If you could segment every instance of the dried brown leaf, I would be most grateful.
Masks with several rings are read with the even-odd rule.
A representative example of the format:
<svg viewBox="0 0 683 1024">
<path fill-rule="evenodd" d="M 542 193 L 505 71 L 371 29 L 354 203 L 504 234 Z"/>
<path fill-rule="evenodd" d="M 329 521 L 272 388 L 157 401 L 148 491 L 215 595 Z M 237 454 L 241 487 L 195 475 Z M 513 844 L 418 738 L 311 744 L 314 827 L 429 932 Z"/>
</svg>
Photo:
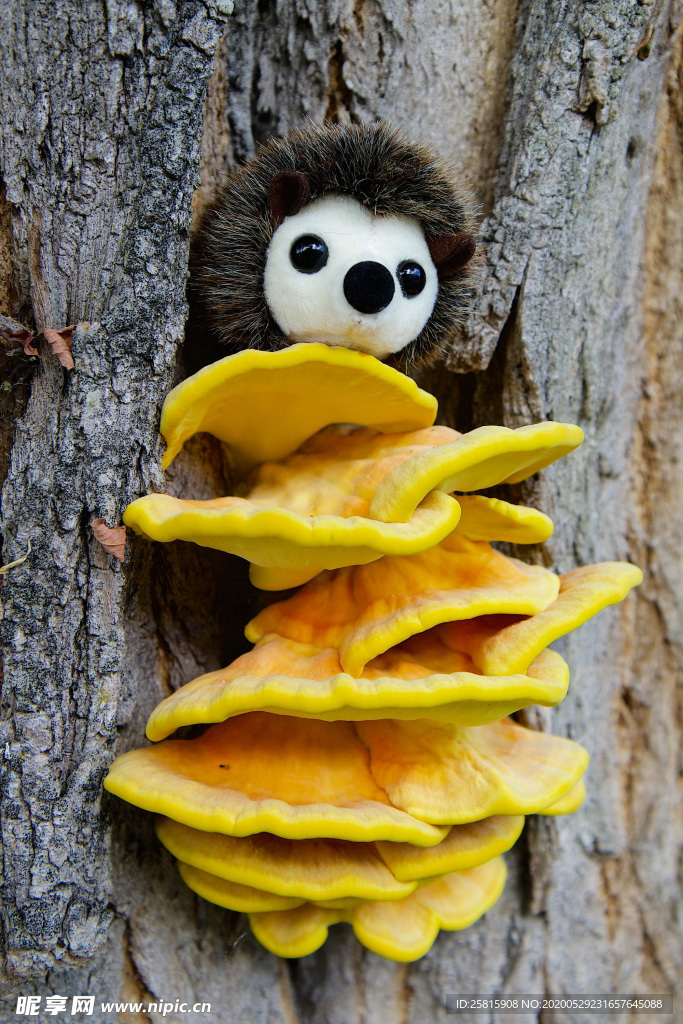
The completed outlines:
<svg viewBox="0 0 683 1024">
<path fill-rule="evenodd" d="M 123 561 L 125 557 L 126 535 L 126 527 L 122 526 L 111 528 L 107 527 L 105 518 L 94 519 L 91 525 L 95 537 L 108 553 L 120 560 Z"/>
<path fill-rule="evenodd" d="M 66 369 L 70 370 L 74 368 L 74 362 L 71 351 L 72 343 L 72 333 L 76 325 L 71 325 L 60 329 L 45 328 L 42 333 L 50 345 L 54 354 L 58 357 L 59 361 Z"/>
</svg>

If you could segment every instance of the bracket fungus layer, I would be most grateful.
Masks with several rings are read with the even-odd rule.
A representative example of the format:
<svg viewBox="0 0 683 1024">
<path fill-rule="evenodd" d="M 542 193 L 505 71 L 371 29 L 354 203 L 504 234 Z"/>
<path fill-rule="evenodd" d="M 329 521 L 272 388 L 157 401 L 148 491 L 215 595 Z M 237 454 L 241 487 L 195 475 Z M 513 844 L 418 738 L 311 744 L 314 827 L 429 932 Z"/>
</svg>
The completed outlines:
<svg viewBox="0 0 683 1024">
<path fill-rule="evenodd" d="M 558 574 L 500 553 L 492 542 L 543 543 L 554 527 L 543 513 L 472 491 L 525 479 L 581 443 L 580 428 L 549 422 L 519 428 L 483 427 L 464 435 L 433 424 L 437 403 L 405 376 L 362 353 L 305 343 L 275 353 L 251 351 L 222 359 L 180 385 L 168 397 L 162 416 L 167 465 L 193 432 L 209 431 L 229 445 L 239 478 L 235 494 L 203 501 L 148 494 L 129 505 L 124 522 L 153 540 L 183 539 L 241 555 L 251 562 L 251 581 L 263 589 L 301 588 L 263 610 L 244 629 L 254 647 L 225 668 L 189 681 L 152 711 L 146 733 L 154 745 L 118 756 L 105 781 L 106 789 L 141 808 L 160 814 L 156 830 L 192 890 L 220 906 L 248 913 L 255 936 L 278 956 L 304 956 L 322 945 L 332 924 L 347 921 L 365 947 L 395 960 L 412 960 L 426 953 L 439 931 L 468 927 L 495 904 L 506 879 L 502 855 L 518 839 L 526 814 L 572 814 L 584 800 L 587 751 L 572 740 L 523 728 L 508 717 L 529 705 L 555 706 L 566 696 L 570 670 L 550 644 L 626 594 L 643 576 L 635 566 L 611 561 Z M 194 739 L 171 738 L 176 729 L 205 727 Z"/>
<path fill-rule="evenodd" d="M 362 352 L 309 343 L 293 345 L 277 352 L 248 350 L 228 356 L 199 371 L 172 390 L 163 405 L 160 429 L 168 444 L 162 463 L 166 469 L 188 439 L 198 432 L 209 432 L 231 446 L 235 465 L 242 471 L 260 463 L 286 457 L 320 429 L 333 423 L 356 423 L 387 432 L 413 430 L 433 424 L 437 410 L 437 400 L 417 386 L 410 378 Z"/>
<path fill-rule="evenodd" d="M 536 813 L 555 802 L 576 785 L 587 767 L 587 753 L 574 741 L 525 729 L 507 719 L 484 726 L 464 727 L 424 718 L 413 721 L 328 722 L 252 712 L 212 726 L 196 740 L 169 740 L 122 755 L 111 768 L 106 784 L 110 791 L 147 810 L 159 812 L 198 829 L 242 836 L 264 831 L 288 838 L 324 837 L 362 841 L 384 839 L 431 846 L 443 838 L 437 826 L 475 821 L 490 815 Z"/>
<path fill-rule="evenodd" d="M 302 343 L 276 353 L 248 351 L 224 359 L 200 371 L 171 392 L 162 411 L 161 429 L 168 443 L 163 465 L 169 465 L 186 440 L 198 431 L 208 431 L 228 444 L 237 473 L 253 472 L 238 484 L 236 494 L 204 500 L 182 499 L 163 494 L 145 495 L 127 508 L 123 523 L 145 536 L 162 542 L 181 539 L 239 555 L 250 561 L 252 583 L 265 590 L 278 590 L 300 585 L 324 570 L 364 564 L 385 556 L 424 552 L 459 528 L 470 539 L 528 543 L 544 541 L 552 532 L 552 522 L 542 513 L 483 496 L 454 497 L 448 491 L 468 491 L 526 477 L 578 445 L 583 437 L 579 428 L 554 422 L 516 429 L 485 427 L 463 436 L 447 427 L 432 427 L 436 402 L 405 376 L 363 353 Z"/>
<path fill-rule="evenodd" d="M 320 575 L 288 599 L 269 606 L 249 623 L 244 633 L 254 643 L 270 632 L 301 642 L 339 649 L 342 669 L 357 677 L 369 661 L 416 634 L 446 622 L 494 614 L 535 615 L 557 599 L 560 583 L 557 575 L 540 566 L 530 565 L 497 552 L 489 543 L 471 541 L 453 532 L 443 541 L 418 555 L 399 557 L 389 556 L 368 565 L 349 567 Z"/>
<path fill-rule="evenodd" d="M 542 651 L 524 674 L 485 676 L 468 656 L 446 645 L 434 629 L 418 635 L 369 662 L 360 679 L 343 672 L 338 649 L 301 644 L 273 634 L 264 636 L 251 651 L 239 657 L 227 668 L 198 677 L 161 702 L 150 716 L 146 732 L 150 740 L 162 740 L 182 726 L 215 723 L 252 710 L 331 721 L 340 720 L 443 718 L 461 725 L 481 725 L 493 722 L 531 704 L 554 706 L 566 695 L 569 678 L 568 666 L 555 651 Z"/>
<path fill-rule="evenodd" d="M 266 948 L 283 957 L 300 957 L 316 951 L 327 938 L 329 925 L 348 920 L 361 944 L 374 952 L 397 961 L 411 961 L 423 956 L 432 945 L 440 929 L 459 930 L 470 926 L 492 907 L 502 892 L 506 877 L 505 863 L 502 857 L 497 857 L 477 867 L 444 875 L 401 900 L 366 902 L 355 908 L 341 909 L 323 908 L 309 902 L 297 909 L 250 914 L 250 924 L 255 935 Z"/>
<path fill-rule="evenodd" d="M 497 816 L 466 825 L 453 826 L 437 846 L 419 847 L 407 843 L 387 842 L 366 843 L 324 839 L 290 840 L 264 833 L 244 838 L 237 838 L 218 833 L 205 833 L 167 818 L 157 820 L 157 835 L 172 855 L 182 862 L 227 881 L 284 896 L 315 902 L 346 898 L 369 900 L 397 899 L 410 894 L 421 880 L 479 865 L 508 850 L 520 835 L 524 822 L 523 816 Z"/>
</svg>

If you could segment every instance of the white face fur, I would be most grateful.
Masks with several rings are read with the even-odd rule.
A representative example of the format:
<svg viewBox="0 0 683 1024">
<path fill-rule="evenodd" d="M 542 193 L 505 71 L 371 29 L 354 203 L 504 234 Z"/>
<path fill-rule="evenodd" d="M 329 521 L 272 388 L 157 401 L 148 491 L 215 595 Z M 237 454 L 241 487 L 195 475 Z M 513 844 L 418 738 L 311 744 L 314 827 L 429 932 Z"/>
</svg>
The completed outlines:
<svg viewBox="0 0 683 1024">
<path fill-rule="evenodd" d="M 287 217 L 275 231 L 268 249 L 264 277 L 265 298 L 274 320 L 291 342 L 317 342 L 365 351 L 380 358 L 399 351 L 418 336 L 432 313 L 438 290 L 438 276 L 418 221 L 407 216 L 375 216 L 351 196 L 329 195 L 312 202 L 294 216 Z"/>
</svg>

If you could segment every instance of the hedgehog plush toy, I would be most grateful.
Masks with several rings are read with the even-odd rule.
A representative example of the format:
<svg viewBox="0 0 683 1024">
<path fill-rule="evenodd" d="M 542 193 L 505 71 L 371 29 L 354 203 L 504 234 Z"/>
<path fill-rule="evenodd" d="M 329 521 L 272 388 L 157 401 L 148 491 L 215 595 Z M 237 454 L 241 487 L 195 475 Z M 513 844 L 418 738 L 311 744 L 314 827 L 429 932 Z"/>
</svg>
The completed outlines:
<svg viewBox="0 0 683 1024">
<path fill-rule="evenodd" d="M 229 178 L 204 216 L 192 265 L 192 291 L 203 321 L 231 351 L 252 348 L 276 350 L 297 342 L 316 342 L 363 351 L 402 367 L 427 362 L 440 351 L 466 312 L 470 270 L 477 246 L 472 232 L 472 201 L 464 185 L 423 147 L 409 142 L 384 123 L 348 126 L 311 124 L 263 147 L 255 159 Z"/>
</svg>

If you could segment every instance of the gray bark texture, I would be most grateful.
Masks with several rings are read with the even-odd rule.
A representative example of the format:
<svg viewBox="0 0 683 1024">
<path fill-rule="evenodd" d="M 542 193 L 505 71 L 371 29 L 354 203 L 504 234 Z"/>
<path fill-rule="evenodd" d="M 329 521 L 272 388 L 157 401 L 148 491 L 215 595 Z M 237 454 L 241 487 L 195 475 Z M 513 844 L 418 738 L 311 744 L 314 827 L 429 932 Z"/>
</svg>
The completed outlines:
<svg viewBox="0 0 683 1024">
<path fill-rule="evenodd" d="M 679 0 L 290 0 L 237 1 L 231 18 L 226 0 L 8 0 L 0 12 L 2 161 L 0 220 L 0 313 L 32 328 L 41 357 L 27 357 L 10 327 L 2 351 L 2 563 L 31 554 L 2 577 L 4 665 L 0 755 L 2 1021 L 13 1020 L 17 994 L 95 994 L 97 1021 L 221 1021 L 227 1024 L 447 1024 L 447 999 L 455 994 L 671 992 L 683 974 L 681 903 L 683 822 L 680 683 L 683 677 L 683 99 L 683 10 Z M 581 423 L 587 438 L 579 452 L 506 495 L 544 509 L 556 522 L 555 536 L 542 547 L 515 552 L 561 571 L 596 560 L 630 558 L 646 572 L 641 590 L 574 634 L 560 648 L 573 669 L 569 695 L 557 711 L 526 711 L 525 723 L 580 740 L 591 754 L 586 805 L 567 819 L 529 818 L 523 838 L 507 858 L 510 876 L 500 903 L 469 931 L 440 935 L 429 955 L 413 965 L 392 964 L 360 947 L 347 925 L 337 925 L 322 950 L 300 961 L 282 962 L 257 946 L 241 918 L 207 904 L 185 888 L 145 814 L 102 795 L 101 780 L 114 754 L 143 743 L 145 718 L 158 700 L 195 675 L 224 664 L 242 650 L 241 630 L 258 602 L 239 560 L 183 544 L 153 545 L 129 537 L 125 564 L 108 555 L 92 535 L 93 518 L 115 527 L 130 499 L 160 486 L 202 498 L 224 492 L 228 482 L 220 446 L 201 436 L 176 460 L 163 485 L 157 429 L 161 403 L 171 384 L 202 359 L 201 338 L 182 346 L 190 221 L 224 172 L 305 116 L 347 121 L 386 116 L 463 168 L 480 199 L 487 262 L 465 334 L 454 339 L 448 363 L 424 373 L 422 383 L 440 397 L 441 420 L 462 430 L 493 422 L 514 426 L 546 418 Z M 211 1002 L 212 1013 L 99 1010 L 102 1000 Z M 64 369 L 39 332 L 73 325 L 74 370 Z M 464 1024 L 550 1019 L 499 1014 L 460 1017 Z M 672 1018 L 614 1013 L 600 1020 L 656 1022 Z"/>
</svg>

